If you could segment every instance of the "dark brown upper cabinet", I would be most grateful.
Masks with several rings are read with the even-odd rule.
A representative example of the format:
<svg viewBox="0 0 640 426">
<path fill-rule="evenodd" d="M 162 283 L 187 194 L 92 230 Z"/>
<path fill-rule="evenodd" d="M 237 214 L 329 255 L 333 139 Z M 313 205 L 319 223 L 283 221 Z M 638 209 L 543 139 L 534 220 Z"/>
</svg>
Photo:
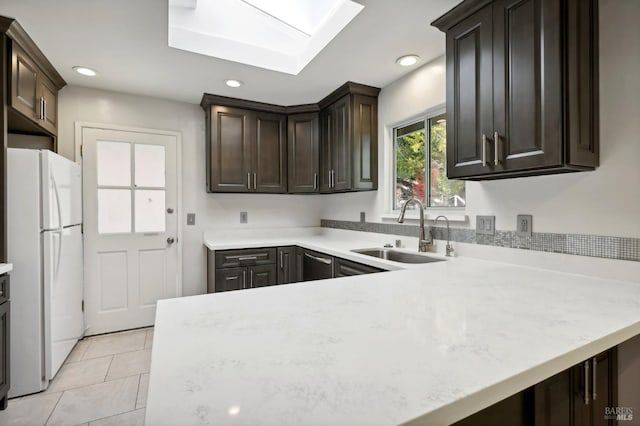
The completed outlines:
<svg viewBox="0 0 640 426">
<path fill-rule="evenodd" d="M 0 27 L 5 26 L 7 34 L 16 38 L 10 40 L 10 69 L 7 74 L 9 78 L 8 85 L 10 89 L 9 104 L 10 108 L 8 127 L 10 131 L 16 131 L 20 133 L 41 134 L 56 136 L 57 132 L 57 114 L 58 92 L 66 83 L 64 81 L 24 31 L 14 20 L 0 17 Z"/>
<path fill-rule="evenodd" d="M 207 191 L 212 192 L 251 192 L 253 180 L 251 172 L 252 140 L 252 120 L 251 111 L 218 105 L 212 105 L 207 116 L 208 125 L 207 129 L 207 141 L 206 145 L 207 151 Z"/>
<path fill-rule="evenodd" d="M 319 124 L 319 114 L 316 112 L 303 114 L 293 114 L 288 117 L 288 188 L 290 193 L 316 193 L 319 189 L 319 133 L 320 129 Z"/>
<path fill-rule="evenodd" d="M 245 192 L 282 193 L 287 191 L 286 172 L 287 151 L 286 142 L 286 117 L 283 115 L 221 105 L 211 105 L 207 113 L 207 191 L 212 192 Z"/>
<path fill-rule="evenodd" d="M 598 49 L 597 0 L 466 0 L 432 23 L 446 34 L 447 90 L 447 174 L 449 178 L 479 180 L 592 170 L 599 165 L 598 131 Z"/>
<path fill-rule="evenodd" d="M 276 114 L 260 112 L 256 112 L 254 120 L 255 130 L 255 146 L 253 150 L 253 190 L 262 193 L 287 193 L 287 135 L 286 116 L 282 114 Z"/>
<path fill-rule="evenodd" d="M 321 192 L 334 192 L 348 190 L 351 186 L 351 167 L 350 160 L 351 156 L 350 143 L 350 119 L 349 96 L 347 95 L 326 108 L 321 112 L 322 128 L 322 177 Z"/>
<path fill-rule="evenodd" d="M 320 102 L 321 110 L 321 181 L 320 188 L 321 192 L 339 192 L 377 189 L 377 97 L 380 89 L 349 82 Z"/>
<path fill-rule="evenodd" d="M 377 97 L 380 89 L 355 83 L 348 82 L 316 104 L 281 106 L 208 94 L 204 94 L 201 103 L 206 115 L 206 132 L 207 192 L 310 193 L 325 193 L 370 190 L 377 190 Z"/>
</svg>

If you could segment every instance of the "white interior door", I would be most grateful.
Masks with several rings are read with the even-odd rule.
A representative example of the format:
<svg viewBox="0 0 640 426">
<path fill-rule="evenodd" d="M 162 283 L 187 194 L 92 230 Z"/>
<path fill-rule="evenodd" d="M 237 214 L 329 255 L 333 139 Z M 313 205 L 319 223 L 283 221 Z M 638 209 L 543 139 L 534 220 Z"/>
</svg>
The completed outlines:
<svg viewBox="0 0 640 426">
<path fill-rule="evenodd" d="M 85 258 L 85 334 L 89 335 L 153 325 L 157 299 L 178 297 L 177 200 L 177 136 L 171 135 L 83 127 L 82 131 Z"/>
</svg>

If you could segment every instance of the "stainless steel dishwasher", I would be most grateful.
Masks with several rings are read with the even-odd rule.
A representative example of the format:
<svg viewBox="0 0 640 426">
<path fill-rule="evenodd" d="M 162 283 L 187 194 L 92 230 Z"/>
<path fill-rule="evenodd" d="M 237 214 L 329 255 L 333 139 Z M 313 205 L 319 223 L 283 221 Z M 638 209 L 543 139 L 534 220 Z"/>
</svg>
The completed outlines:
<svg viewBox="0 0 640 426">
<path fill-rule="evenodd" d="M 332 278 L 334 277 L 334 258 L 331 256 L 305 249 L 302 249 L 302 262 L 303 270 L 302 277 L 303 281 L 307 281 Z"/>
</svg>

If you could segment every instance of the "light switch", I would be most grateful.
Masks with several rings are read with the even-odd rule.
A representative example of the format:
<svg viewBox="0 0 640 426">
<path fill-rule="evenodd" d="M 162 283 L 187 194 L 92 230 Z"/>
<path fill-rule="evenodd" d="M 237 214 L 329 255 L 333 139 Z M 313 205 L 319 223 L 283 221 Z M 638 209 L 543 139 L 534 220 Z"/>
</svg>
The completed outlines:
<svg viewBox="0 0 640 426">
<path fill-rule="evenodd" d="M 195 225 L 196 216 L 195 213 L 187 213 L 187 225 L 191 226 Z"/>
<path fill-rule="evenodd" d="M 248 223 L 248 212 L 244 211 L 242 212 L 240 212 L 240 222 L 241 224 L 245 224 Z"/>
</svg>

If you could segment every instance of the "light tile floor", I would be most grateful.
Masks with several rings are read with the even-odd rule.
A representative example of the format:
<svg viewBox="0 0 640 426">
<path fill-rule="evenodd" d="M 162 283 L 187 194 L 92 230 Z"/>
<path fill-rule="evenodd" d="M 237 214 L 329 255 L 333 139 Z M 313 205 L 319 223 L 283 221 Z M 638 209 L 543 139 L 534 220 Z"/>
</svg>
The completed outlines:
<svg viewBox="0 0 640 426">
<path fill-rule="evenodd" d="M 79 342 L 69 356 L 46 391 L 36 394 L 9 400 L 8 408 L 0 413 L 0 426 L 84 425 L 89 426 L 144 426 L 144 409 L 146 405 L 153 338 L 153 328 L 147 328 L 86 338 Z"/>
</svg>

